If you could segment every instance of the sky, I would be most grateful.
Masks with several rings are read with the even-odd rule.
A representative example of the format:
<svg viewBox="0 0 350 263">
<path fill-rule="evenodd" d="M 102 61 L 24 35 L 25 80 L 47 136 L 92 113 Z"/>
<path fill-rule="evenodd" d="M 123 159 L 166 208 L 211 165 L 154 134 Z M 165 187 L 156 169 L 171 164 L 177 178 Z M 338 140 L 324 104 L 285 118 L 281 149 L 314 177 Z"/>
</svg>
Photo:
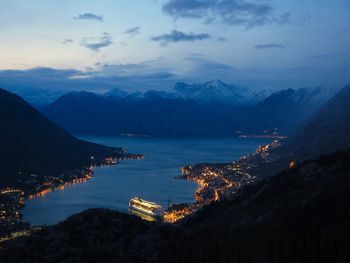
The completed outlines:
<svg viewBox="0 0 350 263">
<path fill-rule="evenodd" d="M 66 89 L 77 90 L 84 89 L 102 92 L 112 88 L 121 88 L 126 90 L 167 89 L 179 81 L 190 82 L 202 82 L 217 79 L 230 83 L 260 89 L 272 88 L 279 89 L 321 85 L 332 86 L 342 86 L 350 83 L 350 0 L 127 0 L 0 0 L 0 86 L 20 85 L 25 86 L 33 86 L 44 89 Z"/>
</svg>

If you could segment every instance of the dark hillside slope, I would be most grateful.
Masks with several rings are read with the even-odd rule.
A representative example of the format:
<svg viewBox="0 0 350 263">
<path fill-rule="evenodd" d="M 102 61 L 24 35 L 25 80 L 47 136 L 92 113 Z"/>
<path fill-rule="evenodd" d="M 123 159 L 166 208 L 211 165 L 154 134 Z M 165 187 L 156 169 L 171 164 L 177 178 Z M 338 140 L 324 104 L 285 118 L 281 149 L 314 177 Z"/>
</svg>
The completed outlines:
<svg viewBox="0 0 350 263">
<path fill-rule="evenodd" d="M 292 137 L 288 141 L 283 149 L 283 154 L 287 154 L 297 158 L 298 159 L 304 159 L 314 158 L 321 154 L 334 152 L 336 150 L 346 150 L 350 148 L 350 85 L 344 88 L 332 99 L 324 106 Z"/>
<path fill-rule="evenodd" d="M 171 249 L 170 255 L 165 252 L 165 258 L 170 257 L 176 262 L 259 262 L 263 263 L 280 262 L 350 262 L 350 152 L 339 152 L 335 154 L 323 156 L 316 160 L 306 162 L 294 169 L 289 169 L 270 179 L 257 185 L 245 189 L 232 200 L 217 203 L 208 207 L 184 224 L 187 228 L 192 230 L 193 239 L 185 244 L 179 244 Z"/>
<path fill-rule="evenodd" d="M 15 181 L 21 176 L 32 174 L 36 174 L 40 175 L 58 172 L 63 169 L 72 169 L 81 168 L 89 162 L 91 156 L 95 156 L 96 160 L 110 156 L 122 156 L 124 153 L 123 149 L 116 149 L 82 141 L 75 138 L 54 124 L 16 95 L 0 89 L 0 164 L 1 168 L 0 175 L 0 183 L 6 185 Z"/>
<path fill-rule="evenodd" d="M 74 216 L 61 223 L 38 232 L 29 237 L 25 237 L 5 243 L 0 251 L 0 258 L 6 258 L 8 262 L 48 262 L 52 263 L 59 262 L 231 262 L 248 263 L 257 262 L 261 263 L 328 262 L 344 263 L 350 261 L 350 152 L 339 152 L 335 154 L 321 157 L 317 160 L 306 162 L 296 168 L 287 170 L 268 180 L 249 187 L 238 194 L 234 199 L 215 203 L 203 209 L 196 215 L 176 227 L 146 223 L 129 216 L 103 210 L 90 210 Z"/>
<path fill-rule="evenodd" d="M 6 258 L 8 262 L 35 262 L 40 258 L 41 262 L 189 262 L 285 263 L 308 262 L 327 263 L 331 262 L 342 263 L 350 262 L 350 152 L 347 135 L 349 122 L 349 86 L 340 92 L 327 106 L 314 116 L 315 124 L 307 124 L 287 145 L 292 151 L 291 155 L 286 152 L 288 157 L 300 155 L 301 159 L 339 148 L 345 150 L 299 162 L 292 168 L 283 167 L 282 173 L 275 169 L 269 175 L 275 175 L 243 189 L 230 199 L 213 203 L 174 227 L 161 224 L 151 224 L 140 221 L 135 222 L 133 217 L 100 210 L 87 211 L 77 215 L 61 223 L 38 232 L 30 236 L 7 242 L 1 245 L 0 258 Z"/>
<path fill-rule="evenodd" d="M 251 109 L 249 118 L 251 121 L 250 126 L 255 127 L 260 127 L 260 129 L 272 129 L 276 127 L 280 130 L 292 133 L 318 110 L 327 101 L 325 98 L 328 96 L 320 96 L 321 90 L 316 88 L 312 89 L 303 88 L 296 90 L 292 89 L 282 90 L 274 93 Z"/>
</svg>

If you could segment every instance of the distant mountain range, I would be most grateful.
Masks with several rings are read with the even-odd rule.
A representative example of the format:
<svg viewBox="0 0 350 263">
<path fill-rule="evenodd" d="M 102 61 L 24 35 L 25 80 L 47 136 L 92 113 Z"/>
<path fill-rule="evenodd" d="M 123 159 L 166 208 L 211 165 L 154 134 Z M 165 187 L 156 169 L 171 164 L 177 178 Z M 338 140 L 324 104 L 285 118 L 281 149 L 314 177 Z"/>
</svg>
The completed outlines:
<svg viewBox="0 0 350 263">
<path fill-rule="evenodd" d="M 120 127 L 138 127 L 142 130 L 158 129 L 165 133 L 182 126 L 182 132 L 191 132 L 195 129 L 214 132 L 230 130 L 236 125 L 250 127 L 254 124 L 258 128 L 270 126 L 272 121 L 289 128 L 311 115 L 310 107 L 315 113 L 286 143 L 280 151 L 287 160 L 298 159 L 297 163 L 290 167 L 283 165 L 283 169 L 270 169 L 271 177 L 262 179 L 240 191 L 235 195 L 201 208 L 198 212 L 180 222 L 176 226 L 142 221 L 136 217 L 104 209 L 92 209 L 72 216 L 59 224 L 38 229 L 29 235 L 10 240 L 1 244 L 0 257 L 10 262 L 117 262 L 321 262 L 350 262 L 350 224 L 350 138 L 349 134 L 350 106 L 350 86 L 346 86 L 332 99 L 321 106 L 322 102 L 319 91 L 305 89 L 279 91 L 255 105 L 202 104 L 195 101 L 181 98 L 103 96 L 85 92 L 68 94 L 60 98 L 47 109 L 46 113 L 51 116 L 59 117 L 61 122 L 78 130 L 94 132 L 108 131 L 117 132 Z M 0 182 L 16 180 L 22 172 L 43 174 L 84 165 L 92 154 L 99 158 L 108 154 L 120 154 L 121 150 L 80 141 L 56 126 L 16 95 L 0 90 L 0 159 L 1 165 Z"/>
<path fill-rule="evenodd" d="M 103 95 L 84 92 L 75 92 L 62 96 L 42 112 L 53 121 L 65 129 L 73 133 L 100 134 L 118 135 L 125 133 L 155 136 L 233 136 L 237 130 L 248 133 L 260 133 L 265 130 L 273 130 L 277 127 L 282 133 L 289 134 L 305 120 L 330 97 L 329 91 L 321 88 L 306 88 L 295 90 L 291 89 L 275 92 L 267 97 L 266 92 L 250 93 L 245 89 L 226 84 L 220 81 L 214 81 L 198 85 L 190 85 L 182 83 L 177 84 L 172 92 L 149 91 L 144 93 L 128 94 L 120 90 L 113 90 Z"/>
<path fill-rule="evenodd" d="M 178 82 L 171 88 L 167 90 L 147 90 L 143 92 L 128 92 L 122 89 L 114 88 L 103 94 L 103 96 L 107 97 L 143 99 L 148 98 L 180 99 L 187 100 L 192 100 L 203 105 L 212 104 L 243 105 L 254 105 L 264 100 L 276 91 L 268 89 L 256 89 L 225 83 L 219 80 L 214 80 L 202 83 L 194 83 L 190 84 L 182 82 Z M 23 85 L 12 85 L 8 83 L 1 86 L 4 89 L 14 93 L 20 96 L 35 107 L 41 109 L 49 105 L 62 96 L 70 92 L 68 87 L 51 89 L 37 88 L 35 86 Z M 321 99 L 328 98 L 335 94 L 335 87 L 329 88 L 323 87 L 321 88 L 310 88 L 319 94 L 315 98 Z M 93 87 L 87 85 L 86 90 L 79 86 L 72 85 L 71 90 L 83 89 L 84 91 L 89 90 L 93 90 Z"/>
<path fill-rule="evenodd" d="M 292 167 L 284 166 L 282 171 L 271 168 L 271 177 L 252 184 L 231 197 L 204 207 L 188 218 L 179 222 L 176 226 L 145 222 L 134 217 L 103 209 L 92 209 L 72 216 L 63 222 L 35 232 L 29 236 L 15 239 L 4 244 L 0 256 L 12 262 L 23 262 L 23 257 L 32 262 L 62 262 L 63 257 L 66 261 L 83 262 L 95 261 L 102 262 L 245 262 L 350 262 L 350 245 L 350 139 L 349 135 L 350 99 L 350 85 L 341 91 L 319 111 L 287 143 L 285 149 L 289 159 L 299 156 L 299 161 L 309 157 L 314 160 L 301 161 Z M 288 99 L 279 103 L 289 103 L 299 97 L 298 93 L 292 92 Z M 283 92 L 272 97 L 273 101 L 285 96 Z"/>
<path fill-rule="evenodd" d="M 222 103 L 235 105 L 240 104 L 250 103 L 250 99 L 247 89 L 233 85 L 229 85 L 218 80 L 208 82 L 201 84 L 197 84 L 191 85 L 184 83 L 177 83 L 174 88 L 174 95 L 179 98 L 186 99 L 191 99 L 199 103 L 205 104 L 212 103 Z"/>
<path fill-rule="evenodd" d="M 122 157 L 125 151 L 121 148 L 113 148 L 82 141 L 72 136 L 54 124 L 18 96 L 1 89 L 0 90 L 0 163 L 1 167 L 0 178 L 0 187 L 13 185 L 20 178 L 28 178 L 29 175 L 35 174 L 39 177 L 71 169 L 80 169 L 92 162 L 90 158 L 92 155 L 98 160 L 107 157 Z"/>
<path fill-rule="evenodd" d="M 111 96 L 125 97 L 129 96 L 135 98 L 146 98 L 155 97 L 169 99 L 175 99 L 192 100 L 200 104 L 216 104 L 239 105 L 246 105 L 255 104 L 261 101 L 270 95 L 271 91 L 264 90 L 260 91 L 250 89 L 225 83 L 219 80 L 213 80 L 205 83 L 189 84 L 181 82 L 175 84 L 175 86 L 169 91 L 164 91 L 150 90 L 143 93 L 138 93 L 126 94 L 124 91 L 117 89 L 112 90 L 104 95 Z"/>
</svg>

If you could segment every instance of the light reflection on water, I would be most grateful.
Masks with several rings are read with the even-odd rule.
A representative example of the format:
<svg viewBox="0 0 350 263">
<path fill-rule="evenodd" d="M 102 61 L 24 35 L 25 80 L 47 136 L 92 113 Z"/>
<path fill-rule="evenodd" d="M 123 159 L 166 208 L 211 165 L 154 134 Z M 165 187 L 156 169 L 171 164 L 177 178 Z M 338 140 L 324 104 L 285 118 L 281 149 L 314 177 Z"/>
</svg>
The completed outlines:
<svg viewBox="0 0 350 263">
<path fill-rule="evenodd" d="M 180 172 L 181 167 L 188 164 L 203 162 L 225 162 L 237 159 L 241 156 L 255 150 L 257 146 L 268 141 L 263 139 L 240 139 L 236 138 L 168 139 L 148 138 L 106 137 L 79 136 L 82 138 L 91 141 L 111 146 L 126 147 L 130 153 L 145 153 L 145 159 L 123 161 L 117 166 L 95 168 L 95 177 L 86 183 L 73 185 L 61 191 L 52 192 L 45 196 L 26 201 L 26 207 L 23 211 L 24 219 L 35 225 L 56 223 L 63 220 L 72 214 L 91 208 L 101 207 L 115 209 L 124 212 L 128 212 L 128 202 L 131 198 L 136 196 L 167 206 L 169 199 L 175 203 L 194 202 L 193 195 L 197 187 L 196 183 L 174 179 Z"/>
</svg>

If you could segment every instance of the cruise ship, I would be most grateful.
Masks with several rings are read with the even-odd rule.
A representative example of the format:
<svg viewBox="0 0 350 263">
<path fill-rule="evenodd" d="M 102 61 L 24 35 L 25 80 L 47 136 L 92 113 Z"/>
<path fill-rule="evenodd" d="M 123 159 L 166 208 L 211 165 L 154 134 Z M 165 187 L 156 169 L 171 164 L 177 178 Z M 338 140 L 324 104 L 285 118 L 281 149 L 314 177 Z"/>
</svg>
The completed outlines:
<svg viewBox="0 0 350 263">
<path fill-rule="evenodd" d="M 129 209 L 132 211 L 136 211 L 142 214 L 148 215 L 157 218 L 161 218 L 163 215 L 164 210 L 162 206 L 155 203 L 144 200 L 138 197 L 134 197 L 136 198 L 132 198 L 129 202 Z"/>
</svg>

